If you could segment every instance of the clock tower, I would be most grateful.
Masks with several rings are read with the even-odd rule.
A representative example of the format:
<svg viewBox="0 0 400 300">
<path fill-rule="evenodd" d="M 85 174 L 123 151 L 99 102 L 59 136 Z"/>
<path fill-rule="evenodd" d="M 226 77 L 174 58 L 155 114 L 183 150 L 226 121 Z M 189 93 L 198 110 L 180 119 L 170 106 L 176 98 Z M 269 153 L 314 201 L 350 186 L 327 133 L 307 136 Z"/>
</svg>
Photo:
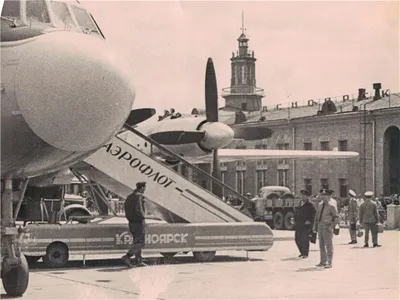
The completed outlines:
<svg viewBox="0 0 400 300">
<path fill-rule="evenodd" d="M 262 109 L 262 98 L 264 97 L 264 93 L 263 89 L 256 87 L 256 80 L 255 65 L 256 59 L 254 56 L 254 51 L 249 51 L 248 46 L 248 39 L 245 33 L 244 20 L 244 15 L 242 11 L 242 26 L 241 30 L 242 32 L 238 39 L 238 49 L 236 53 L 232 53 L 231 62 L 231 86 L 222 90 L 222 96 L 225 100 L 225 110 L 232 109 L 246 111 L 258 111 Z"/>
</svg>

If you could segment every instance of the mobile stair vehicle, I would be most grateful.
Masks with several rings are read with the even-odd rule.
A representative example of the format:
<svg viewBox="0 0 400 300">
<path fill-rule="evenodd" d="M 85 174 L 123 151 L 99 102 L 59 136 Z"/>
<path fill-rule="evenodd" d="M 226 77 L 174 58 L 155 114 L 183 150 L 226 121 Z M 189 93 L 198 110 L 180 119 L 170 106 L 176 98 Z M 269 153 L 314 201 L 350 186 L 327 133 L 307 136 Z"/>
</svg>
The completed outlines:
<svg viewBox="0 0 400 300">
<path fill-rule="evenodd" d="M 273 233 L 269 226 L 263 222 L 255 222 L 245 206 L 240 210 L 228 204 L 214 194 L 198 185 L 163 162 L 146 154 L 116 135 L 111 141 L 85 160 L 70 168 L 78 178 L 85 177 L 92 190 L 98 192 L 101 186 L 125 199 L 134 190 L 136 182 L 141 181 L 147 182 L 146 192 L 147 206 L 161 221 L 148 220 L 146 227 L 146 238 L 143 252 L 150 254 L 158 253 L 167 256 L 173 256 L 180 252 L 192 252 L 197 261 L 211 261 L 218 250 L 266 251 L 273 246 Z M 90 222 L 75 224 L 68 222 L 64 224 L 28 224 L 20 238 L 21 251 L 32 261 L 42 258 L 49 267 L 63 267 L 67 262 L 70 254 L 103 254 L 107 253 L 124 254 L 132 241 L 125 218 L 96 219 L 92 216 Z M 215 184 L 219 185 L 247 204 L 249 200 L 213 177 L 134 129 L 127 126 L 131 134 L 136 134 L 145 140 L 148 146 L 167 152 L 187 168 Z M 86 217 L 74 217 L 75 220 Z"/>
</svg>

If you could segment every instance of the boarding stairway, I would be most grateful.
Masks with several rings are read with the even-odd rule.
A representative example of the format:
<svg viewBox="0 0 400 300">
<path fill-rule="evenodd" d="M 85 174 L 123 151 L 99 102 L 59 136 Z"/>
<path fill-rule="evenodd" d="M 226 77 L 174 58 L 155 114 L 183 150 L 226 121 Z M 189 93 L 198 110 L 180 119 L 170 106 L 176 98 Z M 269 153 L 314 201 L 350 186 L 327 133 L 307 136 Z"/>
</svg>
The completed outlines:
<svg viewBox="0 0 400 300">
<path fill-rule="evenodd" d="M 129 126 L 125 126 L 125 129 L 138 136 L 153 149 L 164 152 L 178 161 L 193 173 L 195 172 L 204 179 L 209 180 L 214 184 L 219 185 L 227 193 L 240 200 L 243 204 L 240 209 L 228 204 L 214 194 L 193 182 L 175 170 L 169 165 L 145 153 L 121 138 L 118 134 L 108 143 L 88 158 L 72 167 L 73 172 L 79 176 L 85 176 L 88 180 L 102 186 L 125 199 L 133 190 L 137 182 L 144 180 L 147 184 L 145 195 L 154 214 L 169 223 L 207 223 L 230 222 L 253 222 L 251 215 L 247 209 L 249 205 L 248 199 L 198 167 L 193 165 L 156 142 Z"/>
</svg>

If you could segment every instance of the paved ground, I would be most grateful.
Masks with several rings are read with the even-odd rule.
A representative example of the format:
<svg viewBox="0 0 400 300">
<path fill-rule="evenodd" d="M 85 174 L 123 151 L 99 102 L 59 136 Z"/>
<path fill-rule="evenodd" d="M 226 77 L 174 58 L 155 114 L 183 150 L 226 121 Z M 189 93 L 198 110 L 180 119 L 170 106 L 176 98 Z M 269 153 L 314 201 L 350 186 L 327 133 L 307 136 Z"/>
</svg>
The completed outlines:
<svg viewBox="0 0 400 300">
<path fill-rule="evenodd" d="M 348 232 L 342 228 L 340 235 L 335 237 L 335 251 L 333 269 L 321 269 L 314 266 L 319 262 L 318 246 L 312 245 L 309 259 L 297 259 L 298 253 L 293 240 L 293 232 L 275 231 L 275 235 L 280 238 L 268 252 L 249 252 L 249 262 L 245 258 L 245 252 L 231 252 L 219 253 L 215 261 L 210 263 L 195 263 L 190 255 L 179 256 L 170 264 L 160 258 L 152 258 L 147 268 L 125 269 L 117 259 L 105 260 L 90 260 L 86 268 L 81 267 L 81 261 L 72 262 L 67 268 L 47 270 L 40 262 L 31 270 L 30 285 L 23 299 L 138 299 L 142 300 L 165 299 L 315 299 L 400 299 L 399 284 L 399 261 L 400 231 L 387 231 L 379 236 L 383 248 L 362 248 L 362 240 L 356 246 L 348 245 Z M 0 289 L 3 297 L 4 290 Z"/>
</svg>

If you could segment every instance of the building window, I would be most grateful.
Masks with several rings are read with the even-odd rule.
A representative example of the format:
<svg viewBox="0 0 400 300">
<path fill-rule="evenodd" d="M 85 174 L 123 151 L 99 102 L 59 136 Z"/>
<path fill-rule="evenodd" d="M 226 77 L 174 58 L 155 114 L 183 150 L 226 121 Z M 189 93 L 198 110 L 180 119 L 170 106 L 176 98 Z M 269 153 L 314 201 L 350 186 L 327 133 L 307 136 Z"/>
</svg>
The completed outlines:
<svg viewBox="0 0 400 300">
<path fill-rule="evenodd" d="M 340 197 L 343 198 L 347 197 L 348 195 L 348 188 L 347 179 L 343 178 L 339 178 L 339 185 Z"/>
<path fill-rule="evenodd" d="M 338 150 L 341 151 L 348 151 L 348 149 L 347 140 L 339 140 L 338 145 Z"/>
<path fill-rule="evenodd" d="M 278 176 L 277 181 L 279 186 L 287 186 L 288 184 L 288 170 L 286 169 L 279 169 L 278 171 L 277 178 Z"/>
<path fill-rule="evenodd" d="M 309 178 L 305 179 L 304 180 L 304 186 L 305 188 L 303 189 L 307 190 L 310 194 L 311 196 L 312 194 L 312 179 L 307 179 Z"/>
<path fill-rule="evenodd" d="M 329 151 L 329 142 L 327 141 L 322 141 L 324 142 L 320 142 L 321 150 L 324 151 Z"/>
<path fill-rule="evenodd" d="M 243 195 L 244 193 L 244 187 L 245 171 L 236 171 L 236 191 L 241 194 Z"/>
<path fill-rule="evenodd" d="M 261 188 L 267 185 L 267 170 L 257 170 L 256 173 L 256 190 L 255 195 L 256 193 L 257 195 Z"/>
<path fill-rule="evenodd" d="M 279 150 L 288 150 L 289 148 L 289 143 L 281 143 L 277 144 L 278 151 Z M 286 164 L 288 163 L 287 160 L 280 160 L 279 159 L 278 164 Z"/>
<path fill-rule="evenodd" d="M 312 150 L 312 143 L 310 142 L 305 142 L 304 145 L 304 150 Z"/>
<path fill-rule="evenodd" d="M 324 189 L 329 189 L 329 179 L 327 178 L 322 178 L 321 181 L 321 188 Z"/>
</svg>

